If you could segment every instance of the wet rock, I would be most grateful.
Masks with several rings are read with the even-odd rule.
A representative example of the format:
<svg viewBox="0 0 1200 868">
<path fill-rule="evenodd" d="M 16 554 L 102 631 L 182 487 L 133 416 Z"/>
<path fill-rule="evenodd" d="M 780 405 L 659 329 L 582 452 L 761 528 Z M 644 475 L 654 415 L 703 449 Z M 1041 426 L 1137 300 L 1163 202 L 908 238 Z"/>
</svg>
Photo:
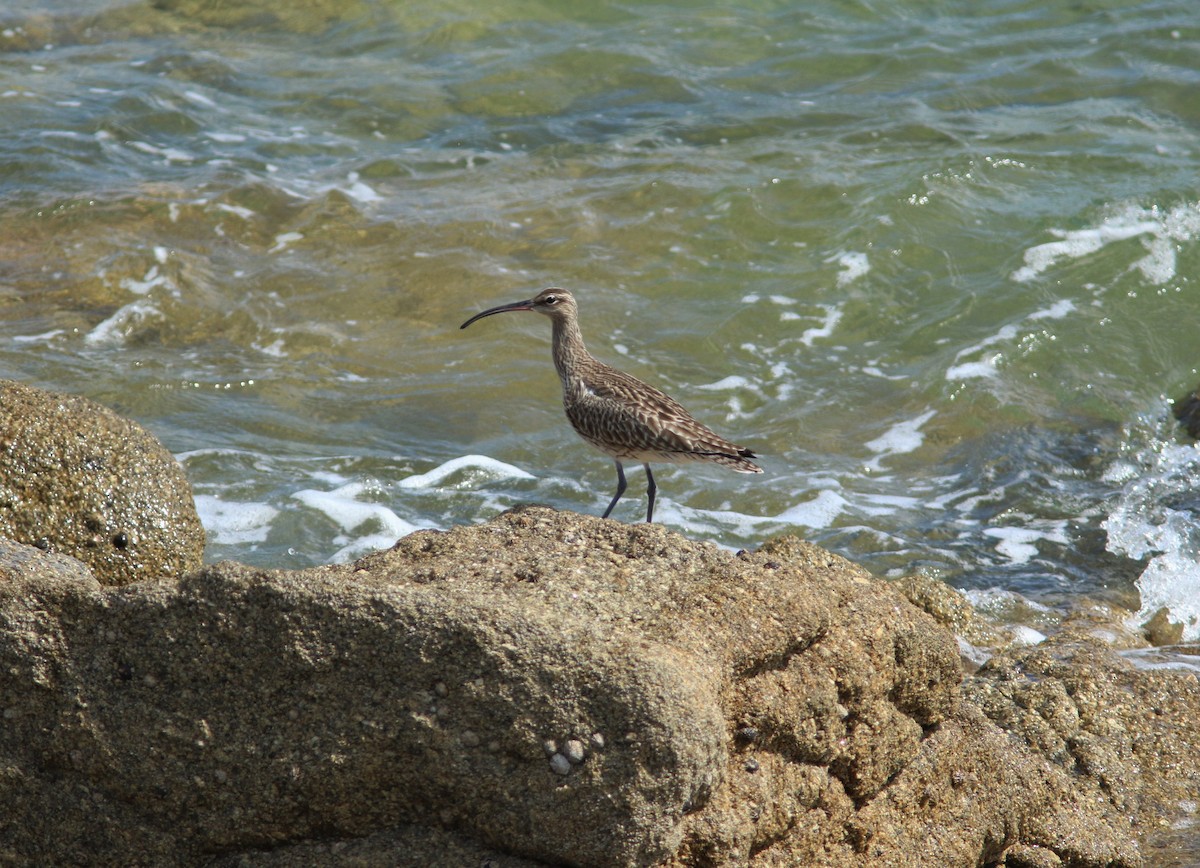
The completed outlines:
<svg viewBox="0 0 1200 868">
<path fill-rule="evenodd" d="M 1195 782 L 1195 722 L 1200 716 L 1194 676 L 1133 670 L 1088 636 L 1003 656 L 963 683 L 955 638 L 887 585 L 828 552 L 789 537 L 737 556 L 652 525 L 632 525 L 526 507 L 479 526 L 418 533 L 356 563 L 286 573 L 221 563 L 179 579 L 103 588 L 69 559 L 21 546 L 0 547 L 0 837 L 12 858 L 66 864 L 326 864 L 833 865 L 1023 865 L 1138 865 L 1136 838 L 1155 810 L 1169 813 Z"/>
<path fill-rule="evenodd" d="M 179 576 L 200 566 L 205 537 L 185 475 L 173 456 L 148 432 L 105 407 L 80 397 L 53 393 L 8 381 L 0 381 L 0 536 L 80 559 L 103 585 L 118 585 L 145 579 Z"/>
<path fill-rule="evenodd" d="M 1131 834 L 1146 835 L 1178 818 L 1181 804 L 1194 804 L 1200 789 L 1200 683 L 1194 673 L 1163 668 L 1140 669 L 1086 628 L 1067 629 L 1034 648 L 1009 651 L 994 658 L 964 685 L 969 701 L 1012 736 L 1022 740 L 1064 774 L 1075 779 L 1075 800 L 1111 804 L 1129 825 Z"/>
<path fill-rule="evenodd" d="M 1200 384 L 1195 389 L 1173 401 L 1173 414 L 1190 436 L 1196 439 L 1200 439 Z"/>
<path fill-rule="evenodd" d="M 1012 637 L 992 627 L 977 616 L 973 606 L 960 591 L 935 578 L 915 572 L 896 581 L 892 585 L 910 602 L 930 615 L 939 624 L 952 632 L 959 641 L 962 664 L 966 671 L 972 671 L 989 656 L 991 650 L 1006 646 L 1012 642 Z"/>
<path fill-rule="evenodd" d="M 1143 626 L 1145 638 L 1151 645 L 1158 646 L 1176 645 L 1183 642 L 1184 624 L 1171 621 L 1170 610 L 1166 607 L 1160 607 Z"/>
</svg>

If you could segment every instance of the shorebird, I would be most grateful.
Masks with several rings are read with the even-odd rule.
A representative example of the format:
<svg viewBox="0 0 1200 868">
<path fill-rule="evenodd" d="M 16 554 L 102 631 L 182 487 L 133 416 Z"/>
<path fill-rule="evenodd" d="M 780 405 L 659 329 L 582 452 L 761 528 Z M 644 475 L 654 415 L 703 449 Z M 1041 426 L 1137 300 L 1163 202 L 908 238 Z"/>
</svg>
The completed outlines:
<svg viewBox="0 0 1200 868">
<path fill-rule="evenodd" d="M 623 462 L 636 461 L 644 465 L 648 483 L 647 523 L 652 522 L 657 488 L 649 462 L 710 461 L 744 473 L 762 473 L 762 469 L 748 459 L 758 457 L 751 451 L 726 440 L 695 420 L 678 402 L 656 388 L 593 357 L 586 349 L 578 322 L 578 308 L 572 293 L 560 288 L 546 288 L 531 299 L 498 306 L 476 314 L 461 325 L 462 330 L 482 318 L 505 312 L 534 311 L 549 317 L 552 323 L 552 356 L 563 387 L 563 404 L 569 422 L 584 441 L 613 459 L 617 470 L 618 488 L 602 517 L 607 519 L 627 488 Z"/>
</svg>

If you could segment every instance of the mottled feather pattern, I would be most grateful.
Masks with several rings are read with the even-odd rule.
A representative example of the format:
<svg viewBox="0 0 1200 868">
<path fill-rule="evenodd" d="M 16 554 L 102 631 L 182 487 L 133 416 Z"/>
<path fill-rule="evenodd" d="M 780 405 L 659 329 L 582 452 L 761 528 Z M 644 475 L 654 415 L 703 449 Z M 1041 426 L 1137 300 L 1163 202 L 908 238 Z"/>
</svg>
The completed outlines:
<svg viewBox="0 0 1200 868">
<path fill-rule="evenodd" d="M 744 473 L 762 473 L 762 469 L 749 460 L 756 454 L 724 439 L 691 417 L 679 403 L 659 390 L 592 357 L 586 348 L 578 325 L 578 309 L 573 296 L 565 290 L 551 286 L 530 299 L 490 308 L 468 319 L 460 328 L 464 329 L 480 319 L 508 311 L 534 311 L 551 318 L 553 328 L 552 351 L 557 372 L 562 382 L 564 410 L 574 429 L 585 441 L 614 460 L 618 481 L 617 490 L 602 517 L 608 518 L 627 487 L 622 462 L 635 461 L 643 464 L 647 480 L 647 523 L 653 520 L 656 487 L 650 462 L 710 461 Z"/>
<path fill-rule="evenodd" d="M 762 472 L 748 458 L 756 457 L 750 451 L 726 440 L 697 421 L 676 401 L 666 394 L 628 374 L 589 357 L 578 361 L 564 387 L 564 408 L 570 422 L 583 439 L 602 452 L 615 458 L 642 461 L 673 461 L 705 460 L 724 465 L 741 472 Z"/>
</svg>

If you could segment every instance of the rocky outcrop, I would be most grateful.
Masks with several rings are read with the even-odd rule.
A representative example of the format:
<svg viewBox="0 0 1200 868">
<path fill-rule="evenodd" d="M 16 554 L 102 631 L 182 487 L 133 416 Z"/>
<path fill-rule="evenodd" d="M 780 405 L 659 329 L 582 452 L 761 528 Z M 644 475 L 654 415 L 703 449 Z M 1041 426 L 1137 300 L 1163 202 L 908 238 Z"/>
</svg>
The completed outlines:
<svg viewBox="0 0 1200 868">
<path fill-rule="evenodd" d="M 205 537 L 184 472 L 174 458 L 149 432 L 105 407 L 81 397 L 53 393 L 9 381 L 0 381 L 0 536 L 77 558 L 87 564 L 101 584 L 116 585 L 164 576 L 179 576 L 200 566 Z"/>
<path fill-rule="evenodd" d="M 1200 687 L 1192 672 L 1133 667 L 1084 618 L 1032 649 L 1010 645 L 964 680 L 955 634 L 990 645 L 988 633 L 957 591 L 916 576 L 893 587 L 811 544 L 785 537 L 736 555 L 650 525 L 629 525 L 534 507 L 513 510 L 482 526 L 414 534 L 356 563 L 287 573 L 224 563 L 198 569 L 202 536 L 179 467 L 148 434 L 89 402 L 7 384 L 0 388 L 0 532 L 38 547 L 0 537 L 0 862 L 7 864 L 283 866 L 785 865 L 1132 866 L 1200 797 Z"/>
<path fill-rule="evenodd" d="M 1148 819 L 1196 786 L 1194 743 L 1200 703 L 1193 675 L 1140 672 L 1094 644 L 1075 666 L 1070 644 L 1008 656 L 963 682 L 954 636 L 887 586 L 837 556 L 792 538 L 771 541 L 758 552 L 733 554 L 651 525 L 626 524 L 526 507 L 481 526 L 417 533 L 355 564 L 284 573 L 223 563 L 180 577 L 105 588 L 74 561 L 11 543 L 0 554 L 0 854 L 29 864 L 412 865 L 1134 865 Z"/>
<path fill-rule="evenodd" d="M 1144 839 L 1176 826 L 1194 823 L 1200 797 L 1200 683 L 1194 674 L 1172 662 L 1150 667 L 1137 667 L 1092 633 L 1092 624 L 1069 624 L 1060 632 L 1034 647 L 1007 651 L 991 659 L 964 685 L 967 702 L 1072 780 L 1077 797 L 1110 804 L 1129 825 L 1131 835 Z"/>
</svg>

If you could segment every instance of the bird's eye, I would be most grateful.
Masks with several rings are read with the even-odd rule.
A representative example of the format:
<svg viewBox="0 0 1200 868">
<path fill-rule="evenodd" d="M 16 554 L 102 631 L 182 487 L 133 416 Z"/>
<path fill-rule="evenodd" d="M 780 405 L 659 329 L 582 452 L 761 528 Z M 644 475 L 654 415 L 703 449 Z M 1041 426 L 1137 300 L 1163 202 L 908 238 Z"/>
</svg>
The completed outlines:
<svg viewBox="0 0 1200 868">
<path fill-rule="evenodd" d="M 554 295 L 550 295 L 543 298 L 543 303 L 550 306 L 556 305 L 559 301 L 559 297 Z"/>
</svg>

